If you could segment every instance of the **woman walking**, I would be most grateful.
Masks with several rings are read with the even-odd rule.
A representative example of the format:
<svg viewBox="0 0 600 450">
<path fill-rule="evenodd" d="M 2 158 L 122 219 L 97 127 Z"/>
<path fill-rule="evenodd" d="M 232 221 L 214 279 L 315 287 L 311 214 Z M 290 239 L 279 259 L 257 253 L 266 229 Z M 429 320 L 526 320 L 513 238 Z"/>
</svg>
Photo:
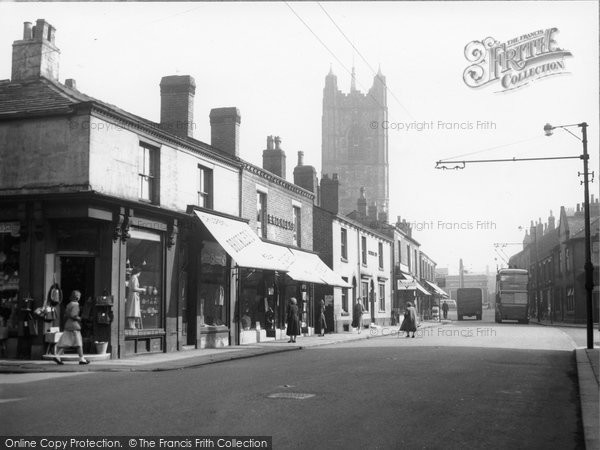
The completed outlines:
<svg viewBox="0 0 600 450">
<path fill-rule="evenodd" d="M 296 343 L 296 336 L 300 334 L 300 327 L 297 302 L 296 298 L 292 297 L 290 300 L 290 306 L 287 317 L 287 330 L 286 334 L 291 337 L 288 343 Z"/>
<path fill-rule="evenodd" d="M 58 353 L 53 359 L 57 364 L 62 365 L 64 364 L 60 357 L 64 352 L 65 348 L 74 347 L 77 349 L 79 357 L 79 364 L 82 365 L 89 364 L 90 361 L 85 359 L 83 356 L 81 329 L 81 322 L 79 302 L 81 295 L 81 291 L 75 290 L 71 293 L 70 300 L 65 309 L 65 315 L 67 319 L 64 327 L 64 331 L 57 344 L 58 349 Z"/>
<path fill-rule="evenodd" d="M 404 319 L 401 325 L 400 331 L 406 331 L 406 338 L 410 338 L 409 333 L 412 332 L 412 338 L 414 338 L 417 327 L 416 318 L 416 311 L 412 304 L 413 303 L 408 302 L 406 306 L 406 310 L 404 314 Z"/>
</svg>

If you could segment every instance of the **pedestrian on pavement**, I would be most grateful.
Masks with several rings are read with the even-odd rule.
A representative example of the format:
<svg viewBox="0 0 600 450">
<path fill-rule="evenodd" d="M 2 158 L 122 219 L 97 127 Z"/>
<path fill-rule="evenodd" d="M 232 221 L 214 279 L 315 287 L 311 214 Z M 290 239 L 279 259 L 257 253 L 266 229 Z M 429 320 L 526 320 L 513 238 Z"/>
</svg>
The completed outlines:
<svg viewBox="0 0 600 450">
<path fill-rule="evenodd" d="M 300 333 L 300 326 L 299 319 L 297 301 L 293 296 L 290 300 L 290 307 L 288 311 L 287 320 L 287 330 L 286 334 L 290 337 L 288 343 L 296 343 L 296 338 Z"/>
<path fill-rule="evenodd" d="M 324 336 L 326 331 L 326 327 L 325 308 L 325 302 L 322 298 L 320 304 L 320 328 L 321 332 L 320 336 Z"/>
<path fill-rule="evenodd" d="M 447 318 L 449 307 L 445 300 L 442 305 L 443 317 L 444 319 L 448 319 Z"/>
<path fill-rule="evenodd" d="M 363 306 L 360 298 L 358 298 L 353 308 L 353 314 L 352 327 L 354 328 L 358 328 L 358 333 L 361 333 L 362 323 L 362 316 L 364 311 L 364 307 Z"/>
<path fill-rule="evenodd" d="M 409 333 L 412 332 L 412 338 L 414 338 L 417 327 L 416 326 L 416 310 L 409 301 L 406 305 L 406 309 L 404 313 L 404 319 L 400 328 L 400 331 L 406 331 L 406 338 L 410 338 Z"/>
<path fill-rule="evenodd" d="M 76 347 L 79 357 L 79 364 L 82 365 L 89 364 L 90 361 L 85 359 L 83 355 L 81 329 L 81 322 L 79 301 L 81 297 L 81 292 L 77 290 L 73 290 L 70 296 L 70 300 L 65 309 L 65 314 L 66 320 L 63 333 L 57 344 L 58 350 L 57 354 L 52 360 L 61 366 L 63 363 L 60 356 L 64 353 L 65 348 Z"/>
</svg>

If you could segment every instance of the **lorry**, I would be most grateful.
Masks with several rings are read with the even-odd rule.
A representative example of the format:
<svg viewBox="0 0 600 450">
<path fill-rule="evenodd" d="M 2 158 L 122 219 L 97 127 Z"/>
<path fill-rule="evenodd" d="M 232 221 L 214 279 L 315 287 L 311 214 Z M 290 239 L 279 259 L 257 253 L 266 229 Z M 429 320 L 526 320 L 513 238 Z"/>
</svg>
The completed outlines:
<svg viewBox="0 0 600 450">
<path fill-rule="evenodd" d="M 475 316 L 477 321 L 482 319 L 482 290 L 479 288 L 459 288 L 457 291 L 457 316 L 458 320 L 463 320 L 465 316 Z"/>
</svg>

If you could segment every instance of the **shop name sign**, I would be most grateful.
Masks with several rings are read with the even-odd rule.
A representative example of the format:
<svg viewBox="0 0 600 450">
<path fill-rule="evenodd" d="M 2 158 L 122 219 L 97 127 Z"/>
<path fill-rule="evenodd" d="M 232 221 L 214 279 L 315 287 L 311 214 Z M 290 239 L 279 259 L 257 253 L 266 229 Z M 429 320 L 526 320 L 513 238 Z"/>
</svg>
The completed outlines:
<svg viewBox="0 0 600 450">
<path fill-rule="evenodd" d="M 558 47 L 555 38 L 559 28 L 548 28 L 539 30 L 514 38 L 502 43 L 491 37 L 486 38 L 480 41 L 473 41 L 465 46 L 464 55 L 471 64 L 463 71 L 463 79 L 466 85 L 472 88 L 478 88 L 497 83 L 502 87 L 498 92 L 504 92 L 523 87 L 533 81 L 552 76 L 566 73 L 565 57 L 572 56 L 571 52 Z"/>
<path fill-rule="evenodd" d="M 287 220 L 268 214 L 267 217 L 267 223 L 287 230 L 294 230 L 294 223 L 291 221 Z"/>
<path fill-rule="evenodd" d="M 19 235 L 20 227 L 20 222 L 16 221 L 17 222 L 0 222 L 0 233 L 9 233 L 13 236 L 17 236 Z"/>
</svg>

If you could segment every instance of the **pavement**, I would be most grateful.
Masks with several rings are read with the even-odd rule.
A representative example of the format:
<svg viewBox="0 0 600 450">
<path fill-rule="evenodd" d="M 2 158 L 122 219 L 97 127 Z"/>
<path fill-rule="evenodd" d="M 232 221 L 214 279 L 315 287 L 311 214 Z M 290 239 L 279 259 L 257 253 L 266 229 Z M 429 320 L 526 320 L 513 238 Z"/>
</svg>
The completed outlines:
<svg viewBox="0 0 600 450">
<path fill-rule="evenodd" d="M 309 336 L 299 336 L 296 343 L 289 343 L 283 340 L 214 349 L 197 349 L 171 353 L 161 353 L 144 355 L 116 360 L 104 360 L 94 361 L 88 365 L 79 365 L 77 355 L 63 355 L 64 365 L 58 365 L 50 360 L 0 360 L 0 374 L 92 372 L 145 372 L 179 370 L 227 361 L 256 357 L 271 354 L 327 345 L 370 339 L 399 334 L 398 327 L 384 327 L 377 326 L 364 329 L 360 333 L 355 332 L 329 333 L 322 337 L 317 335 Z M 582 419 L 586 444 L 586 448 L 600 448 L 599 429 L 599 366 L 600 350 L 596 348 L 592 349 L 579 348 L 575 350 L 576 356 Z M 421 329 L 452 323 L 449 319 L 440 321 L 423 321 L 420 325 Z M 538 324 L 552 326 L 582 326 L 547 321 Z"/>
</svg>

